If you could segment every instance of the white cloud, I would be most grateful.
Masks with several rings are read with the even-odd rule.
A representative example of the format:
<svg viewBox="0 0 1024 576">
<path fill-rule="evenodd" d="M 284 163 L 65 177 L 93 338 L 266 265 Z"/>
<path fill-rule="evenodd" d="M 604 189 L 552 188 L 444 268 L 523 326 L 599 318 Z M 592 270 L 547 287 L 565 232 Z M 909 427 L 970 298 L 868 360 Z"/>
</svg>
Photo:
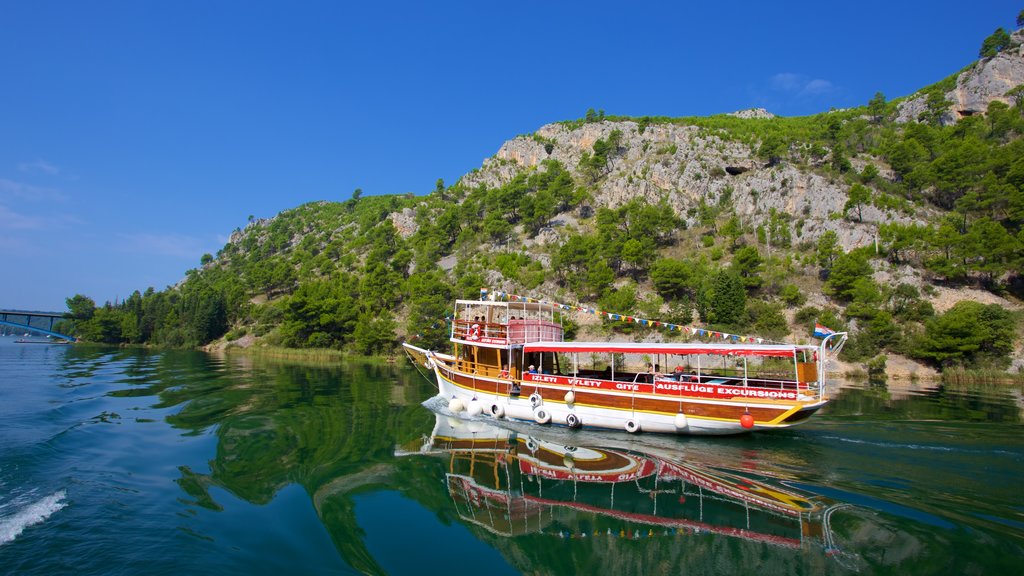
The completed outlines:
<svg viewBox="0 0 1024 576">
<path fill-rule="evenodd" d="M 0 201 L 21 200 L 44 202 L 66 202 L 67 196 L 58 190 L 50 188 L 39 187 L 1 178 L 0 179 Z"/>
<path fill-rule="evenodd" d="M 771 87 L 776 90 L 787 92 L 795 92 L 799 91 L 802 81 L 799 75 L 791 73 L 780 73 L 773 76 L 770 80 Z"/>
<path fill-rule="evenodd" d="M 43 229 L 47 224 L 47 220 L 43 218 L 31 216 L 16 212 L 1 204 L 0 205 L 0 225 L 9 230 L 36 230 Z"/>
<path fill-rule="evenodd" d="M 32 162 L 21 162 L 18 167 L 21 172 L 43 172 L 52 175 L 60 174 L 60 168 L 43 160 L 38 159 Z"/>
<path fill-rule="evenodd" d="M 832 82 L 824 79 L 812 79 L 804 75 L 796 73 L 785 72 L 776 74 L 769 79 L 769 84 L 772 89 L 778 91 L 801 97 L 811 97 L 823 95 L 834 92 L 836 88 Z"/>
<path fill-rule="evenodd" d="M 824 94 L 834 91 L 834 87 L 832 83 L 826 80 L 816 79 L 808 82 L 803 88 L 801 94 L 813 95 Z"/>
</svg>

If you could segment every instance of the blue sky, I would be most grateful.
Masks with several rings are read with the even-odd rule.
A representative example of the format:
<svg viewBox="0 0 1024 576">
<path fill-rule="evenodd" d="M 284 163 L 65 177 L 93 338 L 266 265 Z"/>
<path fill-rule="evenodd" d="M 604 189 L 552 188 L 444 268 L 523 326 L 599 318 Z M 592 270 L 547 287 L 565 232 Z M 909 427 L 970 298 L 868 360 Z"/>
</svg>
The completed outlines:
<svg viewBox="0 0 1024 576">
<path fill-rule="evenodd" d="M 983 39 L 999 26 L 1010 29 L 1024 3 L 994 0 L 969 5 L 948 1 L 776 2 L 411 2 L 105 1 L 0 1 L 0 308 L 64 310 L 64 298 L 81 292 L 102 303 L 151 286 L 161 289 L 180 280 L 205 252 L 216 253 L 233 229 L 312 200 L 347 200 L 358 186 L 365 194 L 428 193 L 440 177 L 450 184 L 495 153 L 503 141 L 555 121 L 581 117 L 589 107 L 620 115 L 704 116 L 762 105 L 779 115 L 803 115 L 863 104 L 878 90 L 893 99 L 941 79 L 973 61 Z"/>
</svg>

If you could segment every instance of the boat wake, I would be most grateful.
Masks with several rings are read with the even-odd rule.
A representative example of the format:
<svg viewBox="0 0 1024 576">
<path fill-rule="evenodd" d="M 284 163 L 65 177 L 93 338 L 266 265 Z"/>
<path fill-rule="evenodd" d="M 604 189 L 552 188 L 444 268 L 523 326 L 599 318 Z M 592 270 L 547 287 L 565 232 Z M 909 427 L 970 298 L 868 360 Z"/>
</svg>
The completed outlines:
<svg viewBox="0 0 1024 576">
<path fill-rule="evenodd" d="M 1016 456 L 1017 454 L 1012 451 L 996 449 L 976 449 L 962 448 L 954 446 L 945 446 L 879 441 L 836 436 L 829 436 L 820 436 L 821 439 L 836 442 L 840 442 L 850 444 L 858 444 L 872 446 L 887 449 L 899 449 L 944 452 L 954 452 L 958 453 L 990 455 L 995 454 L 1006 456 Z"/>
<path fill-rule="evenodd" d="M 48 519 L 51 515 L 67 506 L 66 490 L 60 490 L 55 493 L 23 506 L 9 514 L 7 509 L 17 506 L 19 502 L 11 502 L 0 504 L 0 546 L 12 541 L 18 537 L 26 528 L 43 522 Z"/>
</svg>

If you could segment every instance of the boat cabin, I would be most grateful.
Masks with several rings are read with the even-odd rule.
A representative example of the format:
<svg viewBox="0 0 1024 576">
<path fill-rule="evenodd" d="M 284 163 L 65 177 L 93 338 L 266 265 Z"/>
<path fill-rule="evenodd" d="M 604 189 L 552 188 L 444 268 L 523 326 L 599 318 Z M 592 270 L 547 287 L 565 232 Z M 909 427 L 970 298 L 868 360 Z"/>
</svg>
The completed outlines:
<svg viewBox="0 0 1024 576">
<path fill-rule="evenodd" d="M 551 304 L 534 302 L 497 302 L 486 300 L 456 300 L 455 318 L 451 328 L 451 336 L 460 370 L 481 375 L 509 378 L 517 378 L 529 369 L 530 362 L 525 360 L 522 354 L 514 354 L 526 343 L 563 341 L 564 331 L 561 321 L 560 309 Z"/>
</svg>

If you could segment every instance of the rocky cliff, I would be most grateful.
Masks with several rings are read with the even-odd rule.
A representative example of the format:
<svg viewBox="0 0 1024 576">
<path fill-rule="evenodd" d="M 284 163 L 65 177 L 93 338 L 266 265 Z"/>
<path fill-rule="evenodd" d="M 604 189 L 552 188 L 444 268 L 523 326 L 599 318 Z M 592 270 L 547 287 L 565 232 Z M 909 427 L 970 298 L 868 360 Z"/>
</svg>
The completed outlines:
<svg viewBox="0 0 1024 576">
<path fill-rule="evenodd" d="M 618 150 L 610 155 L 605 173 L 594 185 L 594 205 L 617 207 L 637 197 L 656 203 L 664 198 L 691 226 L 696 221 L 690 209 L 703 201 L 713 205 L 725 194 L 730 195 L 738 214 L 748 226 L 763 225 L 772 210 L 790 215 L 793 241 L 815 240 L 826 230 L 836 231 L 845 250 L 868 245 L 874 241 L 878 224 L 893 221 L 908 222 L 914 217 L 865 205 L 862 211 L 862 222 L 841 221 L 832 216 L 843 212 L 849 185 L 814 169 L 816 165 L 798 166 L 787 163 L 772 166 L 755 155 L 758 143 L 747 144 L 704 128 L 674 124 L 647 125 L 642 131 L 636 121 L 603 121 L 575 127 L 559 123 L 543 126 L 531 135 L 517 137 L 507 142 L 479 169 L 465 176 L 461 182 L 470 188 L 481 184 L 492 187 L 502 186 L 523 170 L 544 170 L 542 162 L 549 159 L 560 161 L 579 180 L 585 179 L 579 167 L 582 156 L 591 152 L 595 141 L 608 138 L 616 130 L 622 134 Z M 861 159 L 854 162 L 854 169 L 861 170 L 872 159 Z M 767 118 L 767 113 L 755 115 L 736 113 L 745 118 Z M 888 170 L 880 161 L 877 166 L 883 173 Z"/>
<path fill-rule="evenodd" d="M 1012 33 L 1010 46 L 995 56 L 979 60 L 956 75 L 954 88 L 944 92 L 944 99 L 949 105 L 947 110 L 942 115 L 942 122 L 947 125 L 955 123 L 962 118 L 985 113 L 990 103 L 997 101 L 1010 105 L 1015 104 L 1008 92 L 1024 83 L 1024 29 Z M 928 95 L 922 91 L 909 97 L 899 105 L 898 122 L 906 122 L 918 119 L 928 108 Z"/>
</svg>

